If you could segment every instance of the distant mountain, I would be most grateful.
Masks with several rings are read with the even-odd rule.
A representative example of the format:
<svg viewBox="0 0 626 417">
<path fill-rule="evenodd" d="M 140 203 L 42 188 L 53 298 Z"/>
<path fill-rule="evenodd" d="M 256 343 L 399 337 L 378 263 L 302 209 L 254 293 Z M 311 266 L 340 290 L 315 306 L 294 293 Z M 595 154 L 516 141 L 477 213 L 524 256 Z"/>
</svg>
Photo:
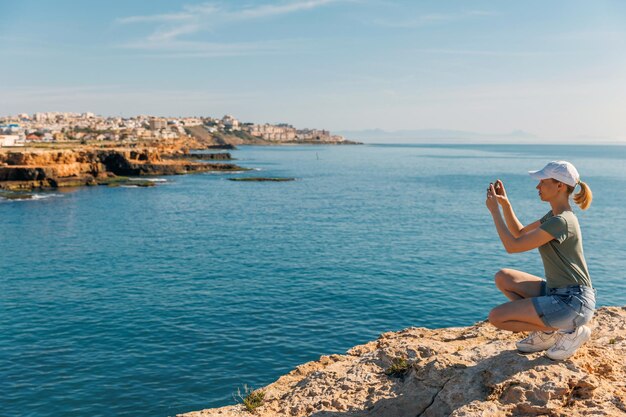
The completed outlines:
<svg viewBox="0 0 626 417">
<path fill-rule="evenodd" d="M 475 132 L 455 130 L 437 129 L 404 130 L 392 131 L 387 131 L 380 129 L 371 129 L 367 130 L 363 130 L 341 131 L 337 133 L 351 140 L 356 140 L 369 142 L 424 143 L 432 142 L 441 143 L 493 142 L 508 142 L 512 143 L 525 142 L 535 142 L 540 141 L 540 138 L 530 133 L 520 130 L 516 130 L 509 133 L 499 134 L 487 134 Z"/>
</svg>

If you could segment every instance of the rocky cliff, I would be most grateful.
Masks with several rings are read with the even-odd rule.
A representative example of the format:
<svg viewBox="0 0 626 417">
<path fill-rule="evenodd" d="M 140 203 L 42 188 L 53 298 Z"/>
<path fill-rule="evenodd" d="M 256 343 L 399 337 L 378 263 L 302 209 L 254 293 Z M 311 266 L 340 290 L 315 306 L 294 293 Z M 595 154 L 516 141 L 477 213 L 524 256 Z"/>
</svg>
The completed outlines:
<svg viewBox="0 0 626 417">
<path fill-rule="evenodd" d="M 592 322 L 593 336 L 571 359 L 555 363 L 540 353 L 524 355 L 516 352 L 514 342 L 524 335 L 500 331 L 483 321 L 470 327 L 437 329 L 413 328 L 382 334 L 377 340 L 352 348 L 344 355 L 322 356 L 319 360 L 301 365 L 271 384 L 258 390 L 264 393 L 264 403 L 251 413 L 240 405 L 187 413 L 184 417 L 273 416 L 354 417 L 358 416 L 395 417 L 476 416 L 493 417 L 516 416 L 626 416 L 626 307 L 602 307 Z"/>
<path fill-rule="evenodd" d="M 175 144 L 170 146 L 164 145 L 141 148 L 101 148 L 79 147 L 75 149 L 29 149 L 0 152 L 0 189 L 19 190 L 38 188 L 54 188 L 64 186 L 92 185 L 104 182 L 115 176 L 168 175 L 210 171 L 236 171 L 244 169 L 234 164 L 214 164 L 188 160 L 184 156 L 188 150 Z M 213 159 L 227 159 L 223 156 L 217 156 Z M 210 159 L 210 154 L 203 154 L 206 159 Z"/>
</svg>

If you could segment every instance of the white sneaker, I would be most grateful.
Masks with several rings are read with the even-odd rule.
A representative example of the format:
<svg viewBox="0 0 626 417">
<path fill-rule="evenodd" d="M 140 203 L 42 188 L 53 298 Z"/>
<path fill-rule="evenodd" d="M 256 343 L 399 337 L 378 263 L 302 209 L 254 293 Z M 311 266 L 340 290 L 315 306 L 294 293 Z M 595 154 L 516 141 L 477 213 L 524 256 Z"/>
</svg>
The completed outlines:
<svg viewBox="0 0 626 417">
<path fill-rule="evenodd" d="M 516 343 L 517 348 L 520 352 L 529 353 L 538 352 L 546 350 L 552 347 L 558 340 L 559 336 L 556 332 L 546 333 L 542 331 L 534 331 L 527 337 L 521 340 Z"/>
<path fill-rule="evenodd" d="M 577 349 L 591 337 L 591 329 L 585 325 L 578 327 L 572 334 L 560 334 L 557 343 L 545 353 L 549 358 L 555 360 L 563 360 L 568 358 L 574 354 Z"/>
</svg>

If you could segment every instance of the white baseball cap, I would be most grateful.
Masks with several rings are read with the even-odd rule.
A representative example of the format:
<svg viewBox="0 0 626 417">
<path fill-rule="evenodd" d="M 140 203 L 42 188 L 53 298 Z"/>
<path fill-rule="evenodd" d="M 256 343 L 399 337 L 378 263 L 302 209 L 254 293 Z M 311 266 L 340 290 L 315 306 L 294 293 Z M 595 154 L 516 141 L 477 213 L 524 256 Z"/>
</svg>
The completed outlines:
<svg viewBox="0 0 626 417">
<path fill-rule="evenodd" d="M 549 178 L 557 180 L 573 187 L 574 187 L 580 182 L 580 176 L 574 165 L 566 161 L 550 161 L 543 169 L 536 171 L 529 171 L 529 173 L 532 177 L 540 180 Z"/>
</svg>

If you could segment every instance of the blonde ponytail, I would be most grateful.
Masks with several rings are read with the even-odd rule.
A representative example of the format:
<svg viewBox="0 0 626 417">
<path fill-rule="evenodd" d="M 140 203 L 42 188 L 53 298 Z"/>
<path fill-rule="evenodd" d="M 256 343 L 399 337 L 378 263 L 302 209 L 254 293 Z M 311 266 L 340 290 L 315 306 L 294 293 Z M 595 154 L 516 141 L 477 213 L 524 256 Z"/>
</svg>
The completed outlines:
<svg viewBox="0 0 626 417">
<path fill-rule="evenodd" d="M 591 190 L 587 184 L 581 181 L 579 183 L 581 190 L 576 194 L 573 197 L 574 202 L 583 210 L 588 209 L 592 201 L 593 197 Z"/>
</svg>

